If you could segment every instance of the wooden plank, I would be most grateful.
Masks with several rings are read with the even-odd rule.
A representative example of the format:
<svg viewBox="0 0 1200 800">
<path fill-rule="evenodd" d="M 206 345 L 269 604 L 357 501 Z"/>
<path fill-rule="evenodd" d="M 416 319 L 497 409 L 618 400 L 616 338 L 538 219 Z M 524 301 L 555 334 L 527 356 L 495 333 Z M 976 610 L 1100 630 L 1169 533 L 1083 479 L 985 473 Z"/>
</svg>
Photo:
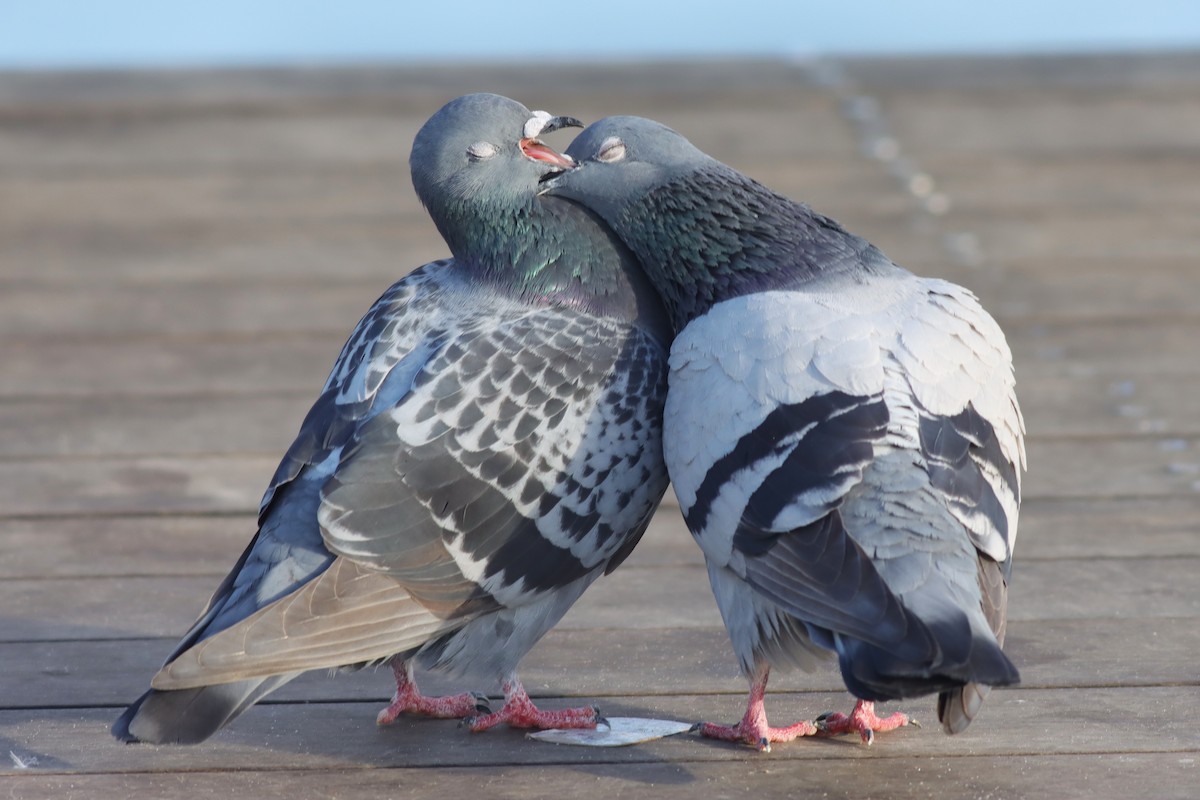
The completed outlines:
<svg viewBox="0 0 1200 800">
<path fill-rule="evenodd" d="M 357 318 L 356 314 L 330 330 L 287 333 L 136 337 L 93 337 L 67 340 L 7 337 L 2 348 L 7 369 L 0 376 L 0 398 L 57 395 L 145 394 L 166 395 L 229 393 L 252 391 L 317 391 Z M 1113 381 L 1135 380 L 1150 374 L 1197 374 L 1200 364 L 1193 356 L 1194 342 L 1200 340 L 1200 318 L 1161 319 L 1002 319 L 1017 365 L 1022 386 L 1045 375 L 1060 377 L 1110 376 Z M 373 296 L 361 303 L 364 312 Z"/>
<path fill-rule="evenodd" d="M 1172 208 L 1200 208 L 1200 189 L 1195 180 L 1194 158 L 1186 154 L 1147 154 L 1133 148 L 1117 155 L 1086 153 L 1036 157 L 1003 151 L 987 157 L 937 152 L 923 155 L 920 166 L 934 177 L 940 189 L 951 196 L 955 209 L 998 214 L 1035 209 L 1053 217 L 1064 211 L 1122 211 L 1132 216 L 1156 214 Z"/>
<path fill-rule="evenodd" d="M 1200 288 L 1194 265 L 1182 258 L 1139 258 L 1131 269 L 1132 260 L 1083 257 L 1005 260 L 1005 251 L 991 251 L 981 268 L 949 276 L 971 287 L 995 316 L 1008 320 L 1029 317 L 1059 320 L 1102 321 L 1122 318 L 1144 320 L 1200 316 Z"/>
<path fill-rule="evenodd" d="M 67 577 L 204 575 L 214 582 L 231 568 L 256 531 L 256 516 L 250 513 L 237 515 L 108 517 L 100 516 L 0 520 L 0 579 L 23 578 Z"/>
<path fill-rule="evenodd" d="M 4 345 L 5 369 L 0 376 L 0 397 L 60 396 L 93 397 L 104 395 L 187 395 L 223 393 L 301 391 L 316 393 L 323 383 L 355 321 L 348 321 L 344 329 L 334 332 L 276 336 L 187 338 L 85 339 L 74 341 L 33 341 L 7 340 Z"/>
<path fill-rule="evenodd" d="M 1200 494 L 1170 498 L 1083 500 L 1037 499 L 1023 503 L 1020 516 L 1020 530 L 1017 546 L 1017 565 L 1023 564 L 1028 559 L 1128 558 L 1155 557 L 1193 558 L 1200 555 L 1200 537 L 1195 534 L 1195 521 L 1200 515 Z"/>
<path fill-rule="evenodd" d="M 135 256 L 150 243 L 173 234 L 175 246 L 186 251 L 191 239 L 218 226 L 227 237 L 264 236 L 260 226 L 285 227 L 278 246 L 286 254 L 290 237 L 309 224 L 388 223 L 416 241 L 434 243 L 438 236 L 410 186 L 406 165 L 385 163 L 329 167 L 293 163 L 275 167 L 138 175 L 73 175 L 61 178 L 11 177 L 0 183 L 0 201 L 6 209 L 0 228 L 15 257 L 5 276 L 60 285 L 63 278 L 19 265 L 42 254 L 38 247 L 54 246 L 59 257 L 91 261 L 90 245 L 99 239 L 110 250 L 118 246 L 129 256 Z M 737 165 L 783 192 L 792 194 L 872 236 L 907 220 L 917 207 L 880 169 L 857 162 L 791 158 L 782 166 L 766 159 Z M 117 276 L 76 267 L 82 281 L 103 285 Z M 326 276 L 345 279 L 337 259 L 327 262 Z M 157 279 L 174 282 L 179 277 L 166 269 Z M 418 266 L 395 264 L 394 252 L 391 272 Z M 904 228 L 905 240 L 924 238 Z M 205 243 L 218 252 L 222 242 Z M 261 258 L 279 260 L 281 255 L 264 254 Z M 172 263 L 169 252 L 161 260 Z"/>
<path fill-rule="evenodd" d="M 1158 446 L 1177 447 L 1173 437 L 1200 434 L 1200 414 L 1195 406 L 1180 402 L 1180 398 L 1194 397 L 1200 392 L 1200 375 L 1175 372 L 1141 376 L 1136 380 L 1114 380 L 1115 376 L 1089 372 L 1071 375 L 1040 375 L 1031 380 L 1025 380 L 1026 372 L 1019 368 L 1018 392 L 1029 436 L 1034 439 L 1046 436 L 1119 436 L 1143 435 L 1162 437 Z M 1173 442 L 1163 446 L 1162 441 Z"/>
<path fill-rule="evenodd" d="M 738 673 L 726 631 L 720 627 L 655 629 L 584 629 L 560 627 L 550 632 L 521 663 L 521 678 L 533 696 L 591 698 L 603 706 L 603 698 L 627 695 L 671 695 L 683 690 L 697 694 L 742 694 L 747 686 Z M 1109 686 L 1187 686 L 1196 682 L 1192 655 L 1200 650 L 1200 628 L 1193 617 L 1150 619 L 1096 619 L 1081 627 L 1079 620 L 1031 620 L 1015 623 L 1005 649 L 1022 673 L 1022 686 L 1027 689 Z M 6 666 L 0 681 L 0 708 L 59 708 L 124 705 L 138 696 L 177 641 L 173 638 L 0 642 L 0 662 Z M 308 673 L 269 696 L 274 703 L 369 701 L 387 703 L 394 688 L 390 671 L 385 668 L 334 676 L 322 671 Z M 772 691 L 840 691 L 844 685 L 834 662 L 811 673 L 776 671 L 771 676 Z M 436 694 L 472 689 L 500 697 L 497 683 L 489 675 L 457 679 L 423 673 L 418 680 L 425 693 Z M 911 705 L 923 711 L 927 701 L 915 700 Z"/>
<path fill-rule="evenodd" d="M 185 117 L 107 114 L 99 117 L 66 119 L 39 117 L 11 119 L 5 126 L 5 137 L 0 142 L 0 174 L 9 178 L 76 179 L 112 175 L 176 175 L 218 173 L 238 169 L 251 172 L 248 178 L 265 168 L 298 167 L 306 172 L 326 171 L 335 166 L 353 169 L 371 167 L 383 172 L 407 175 L 407 149 L 428 114 L 402 113 L 382 109 L 374 112 L 352 107 L 305 115 L 290 113 L 259 115 L 214 113 Z M 406 183 L 396 189 L 412 191 Z"/>
<path fill-rule="evenodd" d="M 137 231 L 165 224 L 220 224 L 227 221 L 248 222 L 283 219 L 295 222 L 329 218 L 384 219 L 414 228 L 427 220 L 412 189 L 403 163 L 383 163 L 357 167 L 319 168 L 307 165 L 290 169 L 233 172 L 205 171 L 185 174 L 47 179 L 7 178 L 0 187 L 0 200 L 7 209 L 0 230 L 7 237 L 24 230 L 93 228 Z"/>
<path fill-rule="evenodd" d="M 39 772 L 158 772 L 220 770 L 410 766 L 474 766 L 482 764 L 525 764 L 655 763 L 665 761 L 741 761 L 757 755 L 745 748 L 684 735 L 627 748 L 575 748 L 530 742 L 517 730 L 501 729 L 473 736 L 459 729 L 454 721 L 413 720 L 380 729 L 373 724 L 378 703 L 264 705 L 253 709 L 209 741 L 193 747 L 126 746 L 106 736 L 115 709 L 44 709 L 0 711 L 0 734 L 25 756 L 38 758 Z M 809 739 L 774 748 L 771 762 L 919 758 L 935 756 L 1045 756 L 1054 754 L 1161 753 L 1193 754 L 1200 749 L 1200 737 L 1189 718 L 1169 712 L 1194 689 L 1148 687 L 1062 690 L 1008 690 L 993 695 L 984 714 L 963 734 L 950 738 L 935 728 L 905 729 L 887 735 L 869 750 L 847 736 L 835 740 Z M 742 698 L 725 695 L 615 697 L 606 703 L 607 714 L 722 720 L 742 713 Z M 846 695 L 773 693 L 769 701 L 776 720 L 846 707 Z"/>
<path fill-rule="evenodd" d="M 220 225 L 198 223 L 184 219 L 148 227 L 91 224 L 86 218 L 52 226 L 34 225 L 13 231 L 6 240 L 5 277 L 26 282 L 76 282 L 81 286 L 118 281 L 190 281 L 198 283 L 246 278 L 295 280 L 335 274 L 349 280 L 377 279 L 382 287 L 421 264 L 450 254 L 430 221 L 413 217 L 416 226 L 399 226 L 396 219 L 380 216 L 369 218 L 308 219 L 262 218 L 251 220 L 222 220 Z"/>
<path fill-rule="evenodd" d="M 244 453 L 282 454 L 290 444 L 320 387 L 314 385 L 310 393 L 288 392 L 253 395 L 230 395 L 167 397 L 57 397 L 0 401 L 0 429 L 6 432 L 0 443 L 0 459 L 64 457 L 171 455 L 210 455 L 220 453 Z"/>
<path fill-rule="evenodd" d="M 229 569 L 251 537 L 256 525 L 253 513 L 226 515 L 168 516 L 43 517 L 30 519 L 0 519 L 0 578 L 76 578 L 112 576 L 209 576 L 213 583 Z M 1027 501 L 1022 507 L 1017 552 L 1018 575 L 1027 562 L 1049 559 L 1200 558 L 1200 537 L 1195 535 L 1195 521 L 1200 515 L 1200 495 L 1145 499 L 1130 498 L 1065 500 L 1047 499 Z M 664 504 L 626 566 L 644 567 L 702 565 L 702 554 L 686 530 L 676 506 Z"/>
<path fill-rule="evenodd" d="M 1014 211 L 1004 215 L 959 211 L 947 220 L 959 230 L 968 231 L 976 237 L 984 254 L 994 254 L 1003 259 L 1037 259 L 1043 261 L 1060 258 L 1130 261 L 1148 259 L 1184 260 L 1200 246 L 1200 234 L 1193 223 L 1195 217 L 1185 209 L 1165 209 L 1154 215 L 1132 215 L 1120 212 L 1094 212 L 1063 210 L 1050 219 L 1036 211 Z"/>
<path fill-rule="evenodd" d="M 269 454 L 70 458 L 0 461 L 0 517 L 77 514 L 247 513 L 256 509 L 264 486 L 278 464 L 278 452 Z M 1165 497 L 1200 492 L 1199 437 L 1177 437 L 1163 440 L 1155 438 L 1073 439 L 1034 439 L 1027 443 L 1030 465 L 1022 490 L 1027 499 L 1046 498 Z"/>
<path fill-rule="evenodd" d="M 26 285 L 75 283 L 84 286 L 120 281 L 139 282 L 186 281 L 199 283 L 219 281 L 332 279 L 394 281 L 421 264 L 449 255 L 430 221 L 415 215 L 406 221 L 380 215 L 373 217 L 312 217 L 301 220 L 260 215 L 254 220 L 228 218 L 203 224 L 187 219 L 168 220 L 154 226 L 97 224 L 84 217 L 50 226 L 30 225 L 7 233 L 5 275 Z M 899 206 L 875 213 L 845 198 L 834 201 L 832 192 L 820 195 L 821 207 L 884 248 L 890 256 L 925 273 L 948 255 L 940 241 L 918 233 Z M 795 194 L 812 198 L 819 190 Z"/>
<path fill-rule="evenodd" d="M 0 519 L 0 578 L 15 578 L 194 575 L 210 576 L 214 581 L 226 573 L 252 537 L 257 525 L 255 513 L 184 516 L 103 516 Z M 628 563 L 643 566 L 702 564 L 702 555 L 686 530 L 677 506 L 665 502 Z"/>
<path fill-rule="evenodd" d="M 1042 375 L 1083 377 L 1100 375 L 1111 376 L 1118 381 L 1135 380 L 1172 373 L 1194 373 L 1200 369 L 1200 361 L 1192 356 L 1195 341 L 1200 334 L 1200 321 L 1186 318 L 1160 319 L 1086 319 L 1010 321 L 1004 328 L 1018 368 L 1018 379 L 1035 382 Z"/>
<path fill-rule="evenodd" d="M 319 390 L 316 380 L 308 389 L 236 395 L 132 396 L 62 396 L 0 400 L 0 428 L 7 433 L 0 441 L 0 459 L 67 457 L 244 454 L 283 454 Z M 1030 437 L 1099 437 L 1149 435 L 1170 442 L 1200 435 L 1200 414 L 1178 399 L 1200 395 L 1200 374 L 1179 372 L 1135 380 L 1117 380 L 1105 375 L 1040 376 L 1035 380 L 1019 380 L 1019 392 Z"/>
<path fill-rule="evenodd" d="M 407 157 L 413 140 L 423 122 L 454 94 L 430 99 L 419 108 L 366 110 L 352 103 L 300 113 L 291 110 L 254 115 L 216 112 L 184 116 L 153 116 L 113 113 L 97 117 L 39 117 L 10 119 L 0 146 L 0 174 L 9 179 L 89 180 L 109 176 L 216 176 L 247 168 L 253 181 L 268 171 L 374 170 L 408 176 Z M 654 117 L 679 130 L 699 147 L 738 164 L 855 157 L 856 151 L 845 124 L 834 111 L 834 99 L 802 88 L 740 102 L 756 120 L 755 136 L 743 137 L 743 121 L 719 97 L 701 106 L 661 107 L 652 111 Z M 589 122 L 612 113 L 633 113 L 630 104 L 583 97 L 555 109 L 548 99 L 537 101 L 551 111 L 571 114 Z M 575 135 L 569 131 L 549 135 L 547 142 L 564 149 Z M 400 180 L 395 188 L 412 194 L 407 180 Z M 803 124 L 804 138 L 793 135 Z"/>
<path fill-rule="evenodd" d="M 747 754 L 741 764 L 716 764 L 694 761 L 552 767 L 511 766 L 500 764 L 472 767 L 440 767 L 435 771 L 416 768 L 344 768 L 267 771 L 43 775 L 37 772 L 8 779 L 23 800 L 90 800 L 97 797 L 154 797 L 163 800 L 222 800 L 231 796 L 328 798 L 361 797 L 416 798 L 481 795 L 499 800 L 575 796 L 583 785 L 596 796 L 619 798 L 655 797 L 664 800 L 693 800 L 699 791 L 710 797 L 795 798 L 798 785 L 815 796 L 834 798 L 888 797 L 894 800 L 926 800 L 930 797 L 1079 798 L 1140 796 L 1150 785 L 1161 800 L 1192 800 L 1197 759 L 1185 753 L 1156 753 L 1109 755 L 1046 755 L 897 759 L 872 753 L 873 757 L 797 762 Z"/>
<path fill-rule="evenodd" d="M 262 492 L 278 464 L 279 456 L 207 457 L 195 455 L 187 458 L 156 457 L 115 459 L 111 458 L 0 462 L 0 505 L 5 516 L 81 514 L 183 513 L 244 513 L 257 509 Z"/>
<path fill-rule="evenodd" d="M 797 92 L 797 65 L 786 58 L 676 59 L 659 62 L 560 63 L 534 68 L 516 62 L 472 65 L 433 64 L 156 70 L 28 71 L 6 73 L 0 87 L 0 109 L 12 119 L 127 114 L 155 116 L 221 112 L 250 115 L 332 108 L 384 108 L 400 113 L 432 113 L 447 98 L 475 91 L 491 91 L 512 96 L 596 102 L 622 98 L 631 108 L 693 108 L 713 104 L 734 111 L 775 101 L 780 92 Z"/>
<path fill-rule="evenodd" d="M 929 93 L 971 89 L 976 100 L 985 99 L 995 91 L 1006 92 L 1018 87 L 1041 90 L 1048 95 L 1087 90 L 1108 93 L 1125 89 L 1153 93 L 1195 86 L 1200 71 L 1200 54 L 1191 49 L 1173 51 L 1062 53 L 1029 53 L 1016 57 L 1009 55 L 988 55 L 956 56 L 914 54 L 906 57 L 857 57 L 836 60 L 853 80 L 868 89 L 921 89 Z"/>
<path fill-rule="evenodd" d="M 5 609 L 0 641 L 83 640 L 180 636 L 219 583 L 218 576 L 204 576 L 7 579 L 0 587 L 0 607 Z M 1179 558 L 1081 559 L 1018 562 L 1014 568 L 1009 615 L 1011 621 L 1058 619 L 1078 620 L 1185 617 L 1195 616 L 1200 604 L 1200 582 L 1195 581 L 1196 560 Z M 697 565 L 641 567 L 626 566 L 596 583 L 561 621 L 562 629 L 715 628 L 721 626 L 704 567 Z"/>
<path fill-rule="evenodd" d="M 1159 153 L 1176 156 L 1196 151 L 1196 140 L 1188 133 L 1200 127 L 1200 110 L 1186 98 L 1194 97 L 1195 83 L 1157 92 L 1049 92 L 1037 88 L 1015 87 L 980 95 L 971 90 L 938 92 L 898 90 L 877 94 L 882 112 L 905 152 L 919 160 L 927 153 L 964 155 L 1001 153 L 1034 156 L 1072 156 L 1123 153 Z"/>
</svg>

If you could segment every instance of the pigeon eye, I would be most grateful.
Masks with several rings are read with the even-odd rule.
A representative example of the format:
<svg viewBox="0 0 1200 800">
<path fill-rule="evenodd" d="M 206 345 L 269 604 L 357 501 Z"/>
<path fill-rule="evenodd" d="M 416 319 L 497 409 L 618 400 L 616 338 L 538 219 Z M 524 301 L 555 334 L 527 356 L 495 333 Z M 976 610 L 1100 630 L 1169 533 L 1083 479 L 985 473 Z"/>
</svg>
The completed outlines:
<svg viewBox="0 0 1200 800">
<path fill-rule="evenodd" d="M 623 142 L 617 137 L 610 137 L 602 143 L 596 157 L 600 162 L 610 163 L 618 161 L 624 158 L 626 154 L 626 148 Z"/>
<path fill-rule="evenodd" d="M 485 141 L 473 143 L 467 150 L 468 157 L 473 161 L 478 161 L 487 159 L 492 157 L 498 152 L 498 148 L 489 142 Z"/>
</svg>

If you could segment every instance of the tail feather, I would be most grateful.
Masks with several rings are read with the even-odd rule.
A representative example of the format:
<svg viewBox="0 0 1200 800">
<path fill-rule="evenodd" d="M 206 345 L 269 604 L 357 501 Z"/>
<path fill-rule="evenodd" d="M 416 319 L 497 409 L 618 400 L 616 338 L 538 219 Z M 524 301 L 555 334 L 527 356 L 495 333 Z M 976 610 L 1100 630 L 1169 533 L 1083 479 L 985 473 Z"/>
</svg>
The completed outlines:
<svg viewBox="0 0 1200 800">
<path fill-rule="evenodd" d="M 992 689 L 989 685 L 972 682 L 962 687 L 939 694 L 937 706 L 938 719 L 942 724 L 944 732 L 952 735 L 963 732 L 979 713 L 986 698 Z"/>
<path fill-rule="evenodd" d="M 1002 565 L 980 553 L 979 560 L 979 581 L 982 597 L 982 610 L 999 646 L 1004 644 L 1007 625 L 1007 582 Z M 959 688 L 938 694 L 938 718 L 947 734 L 957 734 L 965 730 L 981 710 L 984 701 L 990 692 L 991 686 L 975 682 L 971 682 Z"/>
<path fill-rule="evenodd" d="M 195 744 L 203 741 L 241 714 L 260 699 L 294 678 L 300 673 L 267 677 L 174 691 L 149 690 L 136 701 L 114 722 L 111 731 L 116 738 L 127 743 L 144 742 L 158 744 Z"/>
<path fill-rule="evenodd" d="M 446 630 L 460 627 L 465 620 L 446 621 L 433 615 L 394 579 L 339 557 L 325 572 L 293 593 L 265 607 L 239 623 L 193 645 L 163 667 L 150 683 L 155 689 L 172 691 L 314 669 L 330 668 L 379 660 L 418 648 Z"/>
<path fill-rule="evenodd" d="M 112 726 L 112 734 L 121 741 L 188 744 L 203 741 L 274 689 L 307 670 L 373 662 L 418 649 L 441 633 L 461 626 L 465 620 L 442 620 L 430 613 L 395 580 L 339 558 L 327 570 L 291 594 L 268 605 L 238 623 L 191 644 L 173 657 L 151 681 L 152 689 L 132 704 Z"/>
<path fill-rule="evenodd" d="M 944 657 L 950 655 L 943 649 L 941 660 L 932 664 L 908 662 L 884 650 L 857 640 L 842 639 L 839 660 L 843 678 L 849 691 L 863 700 L 884 701 L 920 696 L 936 692 L 954 692 L 971 683 L 999 686 L 1017 684 L 1020 679 L 1016 668 L 989 634 L 971 636 L 967 631 L 969 645 L 966 653 L 959 657 Z M 948 640 L 938 635 L 939 642 Z"/>
</svg>

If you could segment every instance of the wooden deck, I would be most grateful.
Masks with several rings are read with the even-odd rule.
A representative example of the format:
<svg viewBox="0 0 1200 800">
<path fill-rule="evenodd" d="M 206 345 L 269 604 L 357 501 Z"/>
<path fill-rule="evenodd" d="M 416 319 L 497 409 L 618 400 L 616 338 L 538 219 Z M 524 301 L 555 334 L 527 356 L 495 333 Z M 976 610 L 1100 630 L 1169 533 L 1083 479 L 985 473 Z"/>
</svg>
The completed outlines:
<svg viewBox="0 0 1200 800">
<path fill-rule="evenodd" d="M 725 797 L 1195 797 L 1200 768 L 1200 308 L 1200 54 L 1174 56 L 792 63 L 774 61 L 527 69 L 431 68 L 0 76 L 0 795 L 19 798 L 200 797 Z M 251 535 L 259 495 L 353 323 L 387 284 L 445 249 L 412 194 L 405 161 L 417 126 L 449 97 L 484 88 L 590 121 L 611 112 L 651 115 L 681 130 L 704 150 L 837 217 L 916 271 L 969 285 L 1001 321 L 1013 345 L 1029 432 L 1029 471 L 1012 590 L 1009 648 L 1025 679 L 1021 688 L 997 692 L 969 732 L 951 739 L 932 726 L 881 736 L 870 750 L 850 740 L 804 740 L 763 755 L 686 735 L 614 751 L 532 743 L 508 728 L 473 737 L 449 722 L 409 721 L 377 730 L 373 715 L 391 694 L 388 673 L 302 677 L 201 747 L 122 746 L 108 736 L 109 722 L 134 698 Z M 673 506 L 665 505 L 637 554 L 611 578 L 602 580 L 526 660 L 525 684 L 548 705 L 592 699 L 607 713 L 736 720 L 745 698 L 698 556 Z M 850 705 L 834 672 L 776 678 L 767 706 L 780 723 Z M 902 705 L 932 723 L 932 697 Z"/>
</svg>

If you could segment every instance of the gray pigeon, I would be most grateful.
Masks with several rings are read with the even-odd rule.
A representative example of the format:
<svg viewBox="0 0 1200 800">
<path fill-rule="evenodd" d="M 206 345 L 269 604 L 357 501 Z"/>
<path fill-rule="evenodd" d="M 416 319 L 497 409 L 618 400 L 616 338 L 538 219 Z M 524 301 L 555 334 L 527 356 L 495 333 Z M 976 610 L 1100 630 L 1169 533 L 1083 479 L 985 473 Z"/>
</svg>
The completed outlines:
<svg viewBox="0 0 1200 800">
<path fill-rule="evenodd" d="M 458 717 L 488 711 L 475 695 L 423 698 L 412 679 L 413 666 L 501 678 L 506 701 L 501 711 L 470 719 L 473 731 L 505 722 L 518 727 L 594 727 L 600 718 L 595 707 L 545 712 L 534 707 L 516 675 L 517 663 L 599 576 L 616 568 L 638 542 L 668 484 L 660 446 L 669 327 L 659 302 L 625 248 L 589 213 L 567 200 L 537 196 L 540 181 L 572 164 L 536 137 L 577 121 L 537 112 L 497 95 L 469 95 L 446 104 L 417 134 L 411 157 L 413 183 L 454 257 L 424 265 L 391 287 L 360 320 L 262 498 L 257 535 L 143 695 L 115 722 L 112 733 L 124 741 L 191 743 L 204 740 L 268 693 L 307 670 L 390 662 L 397 681 L 396 698 L 377 720 L 385 724 L 405 712 Z"/>
<path fill-rule="evenodd" d="M 703 725 L 702 733 L 769 749 L 770 743 L 815 733 L 858 732 L 868 744 L 875 733 L 909 723 L 905 714 L 876 717 L 873 703 L 939 692 L 938 713 L 946 732 L 959 732 L 975 717 L 989 686 L 1017 684 L 1018 672 L 1003 652 L 1007 588 L 1024 464 L 1023 425 L 1015 394 L 1010 352 L 999 327 L 969 291 L 948 282 L 916 277 L 835 222 L 708 157 L 675 132 L 651 120 L 615 116 L 588 127 L 567 150 L 581 165 L 546 182 L 546 191 L 575 200 L 600 215 L 634 252 L 665 304 L 674 328 L 664 432 L 665 459 L 688 526 L 705 554 L 711 585 L 751 692 L 747 713 L 738 726 Z M 769 728 L 762 702 L 770 666 L 810 668 L 827 653 L 836 654 L 847 689 L 859 699 L 851 715 L 834 714 L 783 728 Z"/>
</svg>

